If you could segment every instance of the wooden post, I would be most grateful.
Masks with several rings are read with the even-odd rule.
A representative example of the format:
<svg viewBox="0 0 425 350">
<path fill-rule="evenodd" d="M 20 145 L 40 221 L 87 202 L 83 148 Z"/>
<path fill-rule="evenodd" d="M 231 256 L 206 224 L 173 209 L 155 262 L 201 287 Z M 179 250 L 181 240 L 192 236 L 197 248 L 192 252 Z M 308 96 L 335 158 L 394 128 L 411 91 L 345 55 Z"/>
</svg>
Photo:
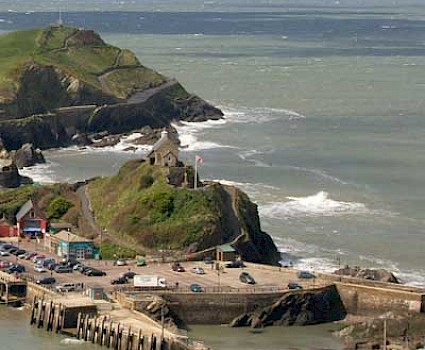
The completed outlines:
<svg viewBox="0 0 425 350">
<path fill-rule="evenodd" d="M 140 328 L 138 333 L 137 340 L 136 350 L 140 350 L 141 341 L 142 333 Z"/>
<path fill-rule="evenodd" d="M 31 312 L 30 325 L 33 325 L 35 322 L 36 309 L 37 301 L 37 297 L 35 296 L 34 295 L 33 299 Z"/>
<path fill-rule="evenodd" d="M 126 342 L 125 350 L 131 350 L 132 340 L 131 329 L 131 325 L 128 330 L 128 332 Z"/>
<path fill-rule="evenodd" d="M 84 340 L 87 341 L 88 339 L 88 315 L 85 315 L 84 326 Z"/>
<path fill-rule="evenodd" d="M 111 344 L 112 327 L 113 325 L 111 320 L 109 323 L 109 327 L 107 328 L 106 345 L 109 348 Z"/>
<path fill-rule="evenodd" d="M 105 330 L 105 318 L 103 318 L 101 323 L 100 332 L 100 336 L 98 340 L 98 344 L 102 346 L 104 342 Z"/>
<path fill-rule="evenodd" d="M 82 316 L 81 312 L 79 312 L 77 318 L 77 329 L 76 338 L 79 339 L 80 339 L 81 323 Z"/>
</svg>

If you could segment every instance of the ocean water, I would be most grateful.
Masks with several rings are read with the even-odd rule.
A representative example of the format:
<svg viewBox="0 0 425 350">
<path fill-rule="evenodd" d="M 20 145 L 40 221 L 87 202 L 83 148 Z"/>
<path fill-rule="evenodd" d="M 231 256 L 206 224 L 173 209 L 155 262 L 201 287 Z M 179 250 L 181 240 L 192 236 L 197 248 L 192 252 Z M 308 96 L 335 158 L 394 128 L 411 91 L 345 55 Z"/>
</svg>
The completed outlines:
<svg viewBox="0 0 425 350">
<path fill-rule="evenodd" d="M 422 1 L 362 0 L 244 1 L 124 1 L 38 1 L 36 9 L 32 2 L 3 0 L 0 4 L 0 32 L 55 23 L 60 9 L 65 24 L 95 29 L 110 43 L 135 51 L 142 63 L 182 82 L 185 87 L 223 109 L 225 120 L 197 124 L 177 125 L 183 145 L 189 146 L 180 153 L 183 160 L 193 162 L 197 153 L 205 159 L 199 170 L 201 177 L 234 184 L 245 190 L 258 205 L 263 229 L 270 234 L 282 252 L 282 259 L 292 261 L 296 267 L 316 271 L 333 271 L 340 263 L 388 269 L 410 285 L 425 286 L 424 250 L 425 198 L 424 174 L 425 170 L 425 105 L 425 5 Z M 133 153 L 124 151 L 124 143 L 117 147 L 100 150 L 78 150 L 74 148 L 46 152 L 47 164 L 27 169 L 24 173 L 41 182 L 74 181 L 94 176 L 113 174 L 125 160 L 142 156 L 146 150 L 142 148 Z M 259 345 L 241 345 L 248 349 L 260 349 Z M 296 348 L 310 348 L 299 343 Z"/>
</svg>

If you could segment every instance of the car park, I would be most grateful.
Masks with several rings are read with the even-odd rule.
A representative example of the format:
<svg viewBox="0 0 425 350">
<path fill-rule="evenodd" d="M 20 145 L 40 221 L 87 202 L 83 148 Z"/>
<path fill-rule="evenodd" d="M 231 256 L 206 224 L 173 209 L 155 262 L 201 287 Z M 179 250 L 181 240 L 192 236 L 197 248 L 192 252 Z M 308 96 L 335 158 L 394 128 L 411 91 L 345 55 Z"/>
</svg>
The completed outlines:
<svg viewBox="0 0 425 350">
<path fill-rule="evenodd" d="M 199 274 L 205 274 L 205 273 L 204 269 L 198 266 L 194 267 L 191 270 L 192 273 Z"/>
<path fill-rule="evenodd" d="M 128 279 L 122 276 L 120 277 L 118 277 L 112 280 L 111 279 L 111 284 L 114 285 L 120 284 L 124 284 L 128 283 Z"/>
<path fill-rule="evenodd" d="M 255 280 L 254 279 L 250 274 L 246 272 L 242 272 L 239 277 L 239 280 L 244 283 L 249 284 L 256 284 Z"/>
<path fill-rule="evenodd" d="M 203 289 L 201 285 L 196 283 L 194 283 L 190 285 L 190 290 L 195 293 L 198 293 L 203 291 Z"/>
<path fill-rule="evenodd" d="M 297 277 L 301 279 L 312 279 L 317 277 L 315 275 L 308 271 L 300 271 L 299 273 L 298 271 Z"/>
<path fill-rule="evenodd" d="M 56 283 L 56 279 L 53 277 L 46 277 L 44 278 L 43 278 L 36 280 L 36 284 L 43 285 L 51 285 Z"/>
<path fill-rule="evenodd" d="M 298 283 L 296 282 L 289 282 L 287 286 L 289 290 L 290 289 L 295 290 L 304 288 Z"/>
</svg>

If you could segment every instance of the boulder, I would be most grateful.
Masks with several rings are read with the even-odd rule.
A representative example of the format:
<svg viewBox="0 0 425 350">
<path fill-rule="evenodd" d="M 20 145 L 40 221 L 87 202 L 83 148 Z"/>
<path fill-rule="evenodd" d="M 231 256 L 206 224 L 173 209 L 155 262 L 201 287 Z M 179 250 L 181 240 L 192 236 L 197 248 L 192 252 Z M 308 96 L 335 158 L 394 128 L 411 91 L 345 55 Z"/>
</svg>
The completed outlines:
<svg viewBox="0 0 425 350">
<path fill-rule="evenodd" d="M 396 284 L 400 283 L 396 277 L 390 272 L 384 269 L 362 269 L 358 266 L 351 267 L 347 265 L 340 269 L 335 271 L 334 274 L 353 277 L 358 278 L 366 279 L 376 281 L 391 283 L 396 283 Z"/>
<path fill-rule="evenodd" d="M 39 163 L 45 163 L 45 159 L 42 153 L 39 149 L 34 149 L 33 144 L 25 143 L 19 150 L 11 152 L 11 155 L 14 162 L 19 169 L 26 167 L 32 166 Z"/>
<path fill-rule="evenodd" d="M 235 327 L 246 326 L 250 326 L 254 328 L 276 325 L 283 325 L 287 326 L 294 325 L 310 325 L 341 320 L 346 317 L 346 311 L 335 286 L 333 285 L 319 289 L 307 291 L 302 290 L 292 291 L 288 292 L 279 300 L 270 306 L 240 315 L 231 322 L 231 325 Z"/>
</svg>

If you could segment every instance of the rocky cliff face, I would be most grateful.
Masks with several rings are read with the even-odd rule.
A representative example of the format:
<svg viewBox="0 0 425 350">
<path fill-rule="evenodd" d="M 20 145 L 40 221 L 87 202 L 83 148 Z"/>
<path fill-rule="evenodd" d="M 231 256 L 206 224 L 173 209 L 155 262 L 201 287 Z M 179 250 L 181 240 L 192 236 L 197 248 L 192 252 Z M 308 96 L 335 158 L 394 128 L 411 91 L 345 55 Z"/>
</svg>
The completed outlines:
<svg viewBox="0 0 425 350">
<path fill-rule="evenodd" d="M 276 325 L 283 325 L 287 326 L 294 325 L 310 325 L 341 320 L 347 315 L 337 290 L 335 286 L 324 287 L 324 288 L 312 291 L 293 291 L 289 292 L 278 301 L 272 305 L 254 312 L 241 315 L 232 321 L 231 326 L 235 327 L 248 326 L 255 328 Z"/>
<path fill-rule="evenodd" d="M 386 270 L 382 269 L 362 269 L 357 266 L 352 267 L 346 266 L 338 270 L 333 273 L 344 276 L 348 276 L 376 281 L 391 283 L 399 283 L 398 279 L 390 272 Z"/>
<path fill-rule="evenodd" d="M 280 253 L 269 235 L 261 230 L 260 221 L 259 219 L 257 205 L 250 201 L 249 197 L 242 191 L 235 187 L 223 185 L 214 184 L 215 189 L 220 197 L 221 201 L 219 220 L 212 233 L 204 236 L 202 240 L 198 242 L 197 250 L 201 250 L 226 243 L 232 243 L 232 245 L 240 254 L 243 260 L 257 263 L 261 263 L 273 265 L 278 265 L 280 260 Z"/>
</svg>

